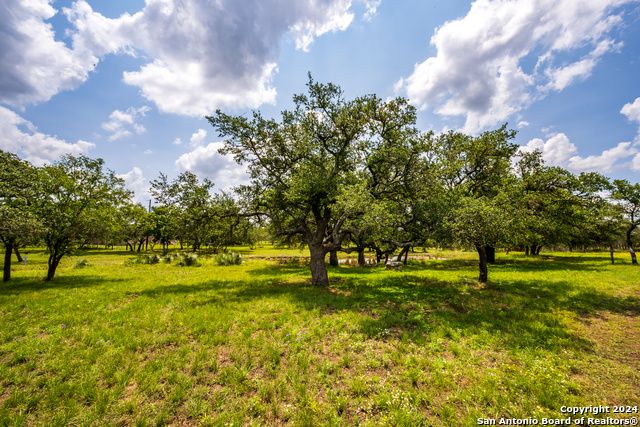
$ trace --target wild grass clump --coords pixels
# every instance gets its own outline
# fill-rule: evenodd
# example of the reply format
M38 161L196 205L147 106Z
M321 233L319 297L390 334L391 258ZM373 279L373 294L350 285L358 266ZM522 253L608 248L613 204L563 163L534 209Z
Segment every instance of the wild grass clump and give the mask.
M194 266L200 266L201 262L198 259L198 254L177 254L174 259L174 265L183 267Z
M136 264L149 265L157 264L161 261L161 257L155 254L152 254L148 255L141 255L135 258L126 260L124 265L132 265Z
M233 265L238 265L243 264L244 260L241 254L236 252L230 252L226 253L221 253L216 255L214 259L220 265L226 266Z
M194 254L170 253L172 254L160 255L154 254L146 255L142 255L132 259L125 261L125 265L136 265L134 264L150 265L162 263L169 264L173 264L177 266L199 266L203 264L198 260L198 256Z
M173 253L171 254L167 254L160 257L159 256L160 260L161 261L165 263L170 264L178 257L178 253Z
M90 264L87 259L84 259L77 261L74 266L76 269L85 267L90 266Z

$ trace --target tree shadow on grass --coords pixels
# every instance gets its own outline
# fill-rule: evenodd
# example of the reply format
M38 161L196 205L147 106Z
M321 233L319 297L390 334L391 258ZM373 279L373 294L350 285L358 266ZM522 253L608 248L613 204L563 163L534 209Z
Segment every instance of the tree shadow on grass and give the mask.
M106 277L86 274L84 275L59 275L52 281L46 281L44 277L40 278L24 277L17 277L8 282L0 284L0 296L9 296L37 292L45 290L79 288L85 288L120 282L126 282L133 279Z
M216 290L215 294L189 302L193 308L209 305L213 307L234 303L254 302L258 300L287 298L296 302L305 310L315 311L321 316L330 316L337 311L351 311L361 314L355 326L366 336L375 337L382 331L389 330L421 343L426 335L435 333L445 339L487 334L498 337L509 347L538 349L573 348L590 349L593 344L572 332L571 322L580 322L582 317L593 317L605 312L629 316L640 316L640 298L612 296L588 286L577 285L568 281L547 280L543 279L515 280L483 287L473 281L465 282L459 279L441 280L419 274L429 267L413 267L397 275L382 275L379 268L365 268L341 267L329 270L334 275L328 287L311 286L307 266L286 264L261 267L248 272L256 277L255 281L229 281L207 280L194 285L178 285L162 286L141 292L150 295L173 293L192 293Z

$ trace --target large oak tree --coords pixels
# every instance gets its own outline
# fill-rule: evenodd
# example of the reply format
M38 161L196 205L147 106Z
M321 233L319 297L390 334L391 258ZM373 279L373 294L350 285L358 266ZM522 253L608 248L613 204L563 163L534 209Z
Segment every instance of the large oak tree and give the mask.
M328 277L324 261L326 253L333 251L350 251L341 245L346 236L358 232L350 225L350 221L363 215L364 210L360 203L351 203L347 195L357 188L366 189L368 176L366 168L369 159L382 147L400 147L421 136L415 127L416 110L401 98L385 102L371 94L346 101L341 90L337 85L315 83L309 75L308 94L294 96L295 111L283 111L281 121L264 119L259 112L254 111L252 118L228 115L218 110L215 115L207 118L220 135L226 138L221 154L232 154L238 163L246 164L251 176L251 184L239 188L239 193L246 208L244 214L266 217L279 235L301 235L309 248L312 282L316 285L328 285Z

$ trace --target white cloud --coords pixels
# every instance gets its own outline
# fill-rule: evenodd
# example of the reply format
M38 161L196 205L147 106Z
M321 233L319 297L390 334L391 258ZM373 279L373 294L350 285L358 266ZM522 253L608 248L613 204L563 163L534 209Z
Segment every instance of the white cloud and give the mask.
M176 138L173 142L174 145L181 145L182 143L182 142L180 138Z
M635 171L640 172L640 154L636 154L632 160L631 165L631 169Z
M463 131L475 133L488 126L494 126L543 97L551 90L561 90L575 81L586 78L604 53L620 50L620 45L606 35L623 21L620 16L611 14L613 8L636 0L585 0L578 2L571 0L476 0L465 17L447 22L435 31L430 43L437 48L437 55L415 66L413 73L408 77L399 81L395 86L398 91L405 91L413 103L423 108L434 108L436 113L446 116L467 116ZM552 64L558 54L571 54L587 46L591 51L578 60L559 67ZM535 69L529 75L522 70L521 60L534 51L540 51Z
M546 142L538 138L531 140L527 145L519 148L523 151L530 152L537 149L541 151L546 162L550 164L564 167L575 172L594 172L608 173L618 168L629 167L635 171L640 171L640 142L637 137L635 143L629 142L620 142L615 147L605 150L599 155L589 155L588 157L572 156L578 152L577 148L564 133L552 134ZM625 115L632 121L637 122L640 126L640 97L632 103L625 104L620 112ZM633 156L632 160L625 163L618 163Z
M138 135L146 131L147 130L143 126L135 122L138 116L145 116L146 112L150 111L149 106L144 106L138 109L131 107L124 112L117 110L113 111L109 117L110 121L102 123L102 128L107 131L112 133L107 140L113 141L123 137L131 136L132 132L126 129L125 130L125 125L130 125Z
M176 168L180 171L189 171L212 180L218 188L224 188L231 185L245 184L249 182L249 176L245 171L244 166L238 165L232 158L220 155L217 151L225 145L221 142L211 143L206 146L199 146L192 151L181 156L175 162Z
M616 147L603 151L601 155L591 155L585 158L577 156L571 158L568 165L570 169L578 171L597 171L607 173L616 168L628 166L635 171L640 171L640 150L638 147L640 144L640 96L632 103L628 103L624 105L620 112L626 116L630 121L635 122L639 125L638 132L634 143L630 142L621 142ZM634 155L635 155L629 164L617 164L618 161L623 160Z
M117 177L125 180L125 185L128 189L133 191L134 193L133 201L136 203L141 203L146 201L150 199L149 186L147 180L144 176L140 168L134 167L133 169L125 174L121 174L117 175Z
M2 2L2 11L0 15L0 69L2 73L0 80L0 102L22 109L27 104L46 101L60 91L74 89L85 81L98 60L90 51L75 51L67 48L63 42L55 41L51 23L45 22L58 12L49 4L52 0L31 0L27 1L7 0Z
M640 126L640 96L632 103L628 103L624 105L620 112L625 115L626 115L629 120L638 123ZM635 139L638 142L640 142L640 127L639 125L638 133ZM637 157L637 155L634 159L634 163ZM636 170L640 170L640 169L633 169ZM640 162L640 159L637 160Z
M349 11L353 0L250 0L241 2L234 0L147 0L144 9L133 15L125 14L116 19L109 19L94 11L86 1L80 0L63 11L77 30L72 34L74 51L90 52L98 56L120 51L133 55L142 52L152 60L138 70L124 73L124 82L139 87L144 97L155 103L160 111L184 115L199 116L210 114L217 108L256 108L263 103L275 103L276 91L271 85L282 38L287 33L291 35L298 49L307 50L315 38L329 32L343 31L353 21L353 13ZM379 1L359 0L366 2L368 15L374 14Z
M373 16L377 15L377 7L381 5L381 0L366 0L365 2L367 10L366 11L363 17L364 22L365 21L369 21L371 20Z
M18 154L22 154L27 160L37 165L41 165L58 158L64 154L71 154L75 155L86 154L88 150L95 147L93 143L81 140L74 144L68 143L64 140L60 140L55 136L46 135L37 131L37 127L14 112L6 108L0 106L0 149Z
M611 51L619 51L622 46L621 42L616 44L611 40L607 39L597 44L599 45L583 59L563 67L553 68L549 67L544 72L548 79L547 85L540 88L543 92L550 90L560 91L571 84L576 80L583 80L590 76L593 69L597 63L600 56Z
M144 154L148 155L149 154L153 154L154 152L152 150L148 149L144 151Z
M631 142L621 142L616 147L603 151L601 155L591 155L585 158L577 156L571 158L568 165L569 169L576 171L594 171L606 173L610 172L617 166L616 162L635 154L640 150L633 146Z
M519 150L526 152L531 152L537 149L541 151L545 162L554 166L563 166L566 160L568 160L573 154L577 153L577 149L575 145L569 141L569 138L563 133L559 133L549 138L545 143L542 139L536 138L528 142L527 146L522 146Z
M530 123L526 121L520 121L517 125L517 126L519 129L524 127L529 126Z
M207 135L207 131L203 129L199 129L198 132L194 133L190 139L190 143L191 147L196 147L200 146L204 144L204 139L205 139Z

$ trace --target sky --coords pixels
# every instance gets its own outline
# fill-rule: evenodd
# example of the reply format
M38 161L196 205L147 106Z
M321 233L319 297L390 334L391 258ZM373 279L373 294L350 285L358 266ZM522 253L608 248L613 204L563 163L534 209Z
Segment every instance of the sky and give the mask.
M341 85L347 99L373 93L384 99L403 96L418 108L418 128L438 133L453 130L475 135L505 124L519 131L515 140L525 150L541 149L547 165L561 166L573 172L598 171L611 178L640 182L640 0L478 0L474 1L306 0L0 0L0 148L38 165L47 164L68 153L101 159L135 191L135 201L148 204L148 184L162 172L173 178L186 170L211 179L219 190L248 181L244 167L217 153L223 141L204 117L219 109L238 116L257 108L264 116L279 119L281 111L293 108L292 95L306 92L307 72L318 82Z

